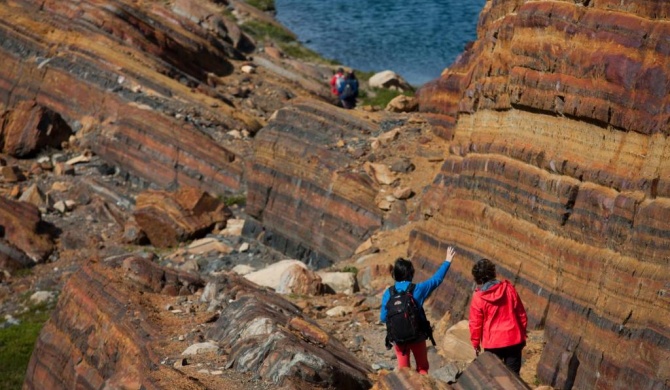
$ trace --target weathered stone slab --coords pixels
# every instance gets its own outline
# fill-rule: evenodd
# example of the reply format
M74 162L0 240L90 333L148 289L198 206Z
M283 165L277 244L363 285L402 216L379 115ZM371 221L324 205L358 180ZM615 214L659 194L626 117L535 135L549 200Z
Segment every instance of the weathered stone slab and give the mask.
M24 101L14 107L5 118L6 125L1 128L0 137L3 141L3 152L15 157L25 158L33 156L44 147L50 147L60 149L62 143L67 141L72 134L71 129L59 114L48 108L39 105L33 101Z
M26 267L26 257L30 259L33 264L45 261L54 249L53 237L48 224L42 220L40 212L35 205L24 202L18 202L0 196L0 240L4 241L9 245L4 245L3 256L7 265L13 269Z
M380 374L378 382L373 386L372 390L406 390L415 389L438 390L449 390L454 388L446 383L435 379L427 375L422 375L408 368L404 368L390 372L385 372Z
M469 365L453 386L454 390L529 390L530 388L515 374L505 367L501 360L495 355L489 352L484 352L477 357L474 362Z
M211 231L216 224L224 222L233 215L222 201L201 190L186 187L172 193L164 191L145 191L137 197L136 208L133 215L137 223L146 234L152 245L159 247L167 247L174 246L181 242L200 237Z

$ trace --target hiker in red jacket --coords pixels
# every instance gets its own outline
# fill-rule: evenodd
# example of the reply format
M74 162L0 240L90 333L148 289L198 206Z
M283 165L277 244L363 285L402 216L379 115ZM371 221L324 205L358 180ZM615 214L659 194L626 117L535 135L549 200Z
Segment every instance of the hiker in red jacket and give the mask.
M338 68L335 74L334 73L330 80L331 91L335 96L339 96L339 94L338 90L341 84L344 79L344 69L340 67L341 68Z
M525 309L513 285L506 280L500 281L496 279L495 265L489 259L481 259L472 267L472 274L479 287L475 290L470 307L469 322L470 335L472 344L477 354L481 352L481 348L498 356L508 368L518 375L520 371L522 359L522 350L526 344L526 334L527 318Z

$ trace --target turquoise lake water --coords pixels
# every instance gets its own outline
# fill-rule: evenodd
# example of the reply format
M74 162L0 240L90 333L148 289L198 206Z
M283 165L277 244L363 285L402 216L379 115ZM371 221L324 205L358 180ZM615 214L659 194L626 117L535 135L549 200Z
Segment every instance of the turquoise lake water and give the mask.
M463 50L467 42L475 40L478 17L486 0L330 0L275 0L278 20L299 36L300 41L325 57L336 60L347 66L366 71L393 70L415 86L419 86L428 81L438 77L444 68L448 67Z

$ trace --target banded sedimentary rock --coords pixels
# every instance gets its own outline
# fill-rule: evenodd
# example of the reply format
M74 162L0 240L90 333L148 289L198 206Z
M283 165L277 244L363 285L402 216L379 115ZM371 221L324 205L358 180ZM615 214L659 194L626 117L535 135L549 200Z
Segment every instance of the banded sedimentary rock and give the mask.
M249 174L247 212L261 222L265 232L263 238L264 242L296 258L305 259L310 265L321 267L340 259L350 256L360 243L382 225L382 214L373 201L378 191L374 182L363 170L355 169L356 153L363 148L369 135L378 130L378 126L370 121L350 115L345 111L324 103L303 100L276 112L274 117L256 137L254 161Z
M169 270L162 270L146 259L130 257L116 260L108 265L95 263L83 267L70 278L62 293L54 313L41 332L31 358L24 383L24 389L117 388L136 388L157 389L166 388L165 383L171 383L174 387L187 386L203 388L196 379L185 376L170 367L160 364L161 357L156 349L156 342L164 337L157 316L142 309L151 302L148 297L157 294L190 294L203 285L202 281L190 275Z
M183 187L174 192L148 190L137 197L135 210L133 214L136 222L152 244L157 247L168 247L175 246L181 242L202 237L213 229L216 224L224 224L232 216L232 212L228 209L222 201L199 189L190 187Z
M410 247L414 258L425 266L419 272L426 275L436 268L447 244L455 244L467 261L455 263L446 283L448 293L437 296L432 306L439 314L450 310L454 319L466 317L472 281L469 271L474 261L484 256L495 260L500 276L514 281L526 306L531 326L544 328L547 342L538 369L539 380L560 388L614 388L665 389L670 388L670 266L670 145L667 140L670 130L670 5L665 1L624 2L500 1L487 3L479 21L478 40L439 78L419 91L420 109L427 113L441 136L451 141L450 156L423 199L422 212L427 221L412 232Z
M54 249L54 233L52 227L42 220L39 210L35 205L25 202L15 201L0 196L0 269L13 270L30 266L45 261Z
M0 3L0 55L2 66L0 77L0 112L6 112L3 128L28 131L35 115L12 115L28 103L44 109L56 118L60 118L77 134L78 142L90 148L108 162L163 187L171 185L190 185L221 193L241 190L243 167L237 151L233 152L214 140L218 133L232 129L257 129L260 125L256 119L233 108L207 84L208 76L223 77L233 72L233 61L245 58L237 49L241 39L239 29L233 29L234 24L222 21L222 8L213 3L151 2L140 4L129 1L55 1L39 2L27 0Z
M291 388L310 388L314 386L355 389L370 388L370 368L358 360L340 343L301 315L297 308L269 290L262 290L234 274L224 276L213 284L219 288L209 289L210 304L224 306L220 315L199 309L181 317L162 307L166 297L181 296L193 302L200 298L193 293L203 290L204 282L199 277L161 267L149 259L130 255L91 263L83 267L70 278L59 299L58 306L40 334L30 361L24 384L25 389L120 388L169 389L216 389L231 388L230 378L197 368L198 359L208 366L220 367L227 364L233 369L253 372L263 380ZM195 326L194 342L206 334L210 344L223 352L203 357L184 355L186 346L177 337Z

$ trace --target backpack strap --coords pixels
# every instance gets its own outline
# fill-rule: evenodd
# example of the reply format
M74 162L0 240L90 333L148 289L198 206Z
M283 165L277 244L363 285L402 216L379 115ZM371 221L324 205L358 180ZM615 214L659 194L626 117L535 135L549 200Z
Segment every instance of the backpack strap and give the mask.
M394 286L392 286L389 288L389 292L391 297L397 294L397 292Z
M407 292L413 295L414 290L415 288L415 284L411 283L410 284L408 287Z

